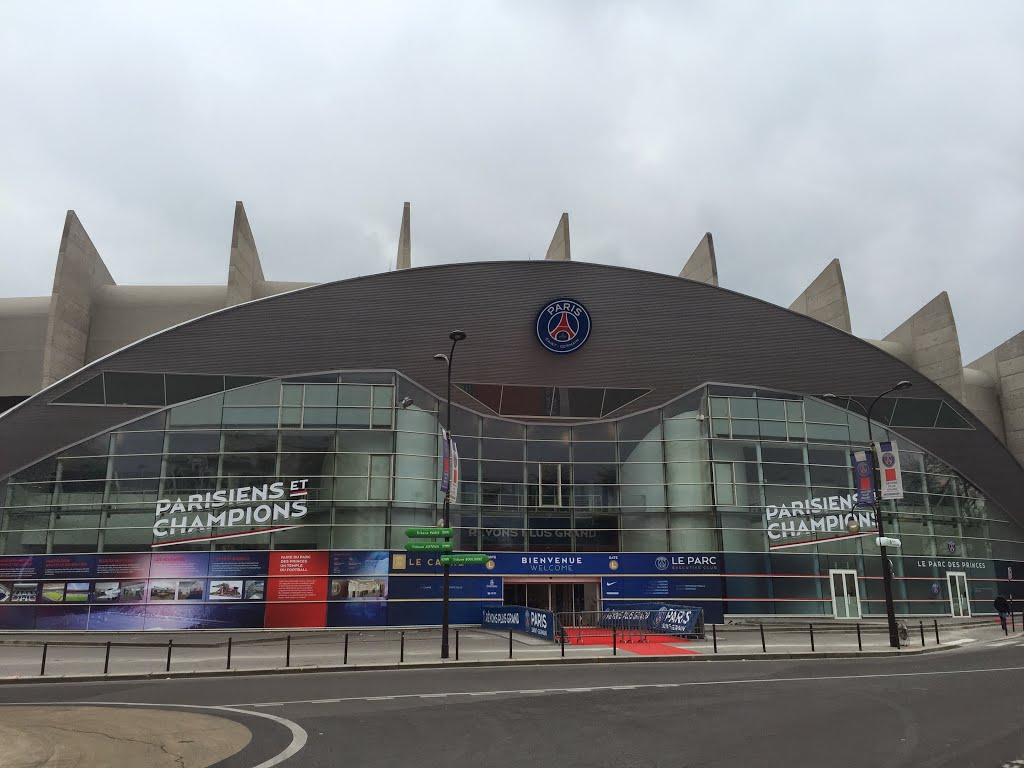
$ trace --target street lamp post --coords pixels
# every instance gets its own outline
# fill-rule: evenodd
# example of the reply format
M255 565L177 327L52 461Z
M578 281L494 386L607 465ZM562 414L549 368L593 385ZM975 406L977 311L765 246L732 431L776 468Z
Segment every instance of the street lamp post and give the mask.
M890 647L898 649L900 645L895 613L892 589L892 575L886 546L879 543ZM881 504L880 467L875 467L872 476L872 483L874 499L874 509L880 543L885 536L883 517L881 511ZM869 445L869 451L874 455L874 446L871 413L876 404L884 397L892 392L909 388L913 384L906 380L901 380L895 385L875 398L866 410ZM836 395L828 393L823 396L827 399L837 399ZM876 463L872 454L872 464Z
M451 377L455 348L458 342L467 338L467 334L460 330L455 330L448 335L452 343L449 355L439 354L435 355L433 359L445 362L447 367L446 420L446 428L450 438L451 432ZM449 646L449 593L450 565L446 563L443 567L442 627L441 652L441 659L448 659L450 655ZM448 528L450 521L450 507L451 485L449 481L449 486L444 496L441 527Z

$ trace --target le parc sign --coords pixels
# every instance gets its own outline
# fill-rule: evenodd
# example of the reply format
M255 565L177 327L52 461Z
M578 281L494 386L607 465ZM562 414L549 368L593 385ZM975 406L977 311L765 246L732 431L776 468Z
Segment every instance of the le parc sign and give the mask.
M154 547L223 538L242 537L297 527L291 523L307 515L308 478L193 494L183 497L159 499L156 504L153 529ZM212 533L217 528L247 528L254 529L235 532Z

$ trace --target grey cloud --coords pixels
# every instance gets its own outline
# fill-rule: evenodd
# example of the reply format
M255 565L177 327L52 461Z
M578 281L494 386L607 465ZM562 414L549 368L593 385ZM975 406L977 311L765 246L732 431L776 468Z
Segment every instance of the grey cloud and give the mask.
M588 2L132 4L6 4L0 13L0 295L48 294L64 210L76 209L118 281L126 283L213 283L225 280L233 200L244 199L269 279L328 280L387 269L394 257L402 201L413 201L413 264L542 257L561 210L570 211L574 258L676 274L705 229L715 233L722 285L787 306L832 258L843 260L856 334L879 338L942 290L950 291L967 362L1024 327L1019 291L1024 278L1024 102L1023 7L1012 2L965 7L951 3L592 3Z

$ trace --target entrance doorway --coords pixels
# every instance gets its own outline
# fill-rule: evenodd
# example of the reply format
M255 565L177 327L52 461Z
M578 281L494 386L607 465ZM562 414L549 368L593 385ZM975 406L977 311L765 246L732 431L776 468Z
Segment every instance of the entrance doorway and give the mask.
M857 579L857 572L853 570L830 570L829 572L832 595L833 614L835 619L861 619L861 610Z
M506 578L503 590L503 604L524 606L541 610L548 610L556 613L571 613L600 610L600 581L578 582L526 581L509 583Z
M971 617L971 612L966 573L961 572L947 572L947 579L951 609L951 613L953 617Z

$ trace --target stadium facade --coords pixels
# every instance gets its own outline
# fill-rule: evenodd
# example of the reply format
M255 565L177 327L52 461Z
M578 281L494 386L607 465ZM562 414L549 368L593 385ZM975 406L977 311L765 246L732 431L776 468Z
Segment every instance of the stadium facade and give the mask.
M403 214L396 271L318 285L266 281L241 203L236 207L227 286L117 287L74 213L68 213L51 297L0 300L0 546L0 629L118 629L286 626L404 626L439 622L441 581L436 553L406 553L407 528L434 525L440 516L441 427L447 423L446 366L432 358L449 350L451 329L467 332L452 360L451 424L460 455L460 478L451 513L456 551L489 553L487 564L453 567L453 622L480 623L481 607L510 603L566 611L652 603L700 605L711 622L737 616L786 615L850 618L885 613L872 511L857 508L849 453L865 446L867 404L901 380L913 386L883 398L873 412L874 435L897 443L904 498L882 504L886 533L903 542L891 555L897 613L908 617L989 613L996 593L1024 599L1024 467L1024 332L964 367L948 298L943 293L880 341L853 337L839 262L833 261L789 309L719 288L712 238L706 234L678 277L570 261L568 218L563 215L544 261L458 264L412 269L408 204Z

